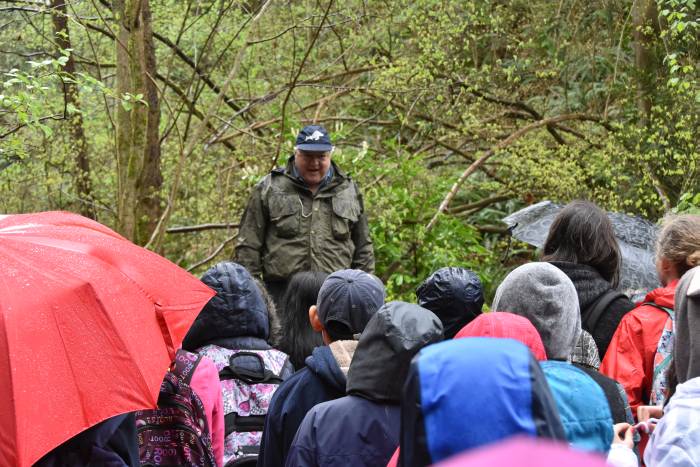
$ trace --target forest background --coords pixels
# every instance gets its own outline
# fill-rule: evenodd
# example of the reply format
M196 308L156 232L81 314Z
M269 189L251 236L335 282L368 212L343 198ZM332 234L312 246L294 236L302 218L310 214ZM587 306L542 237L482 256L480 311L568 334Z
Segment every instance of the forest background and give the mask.
M254 182L291 154L295 134L304 124L321 123L330 130L337 146L333 159L356 179L364 193L377 260L377 274L387 281L391 297L409 298L418 283L438 266L461 265L479 272L489 293L511 266L533 256L532 248L510 241L501 217L538 200L590 199L609 209L657 220L667 213L700 210L700 46L700 10L695 0L291 0L0 0L0 212L9 213L59 209L74 211L96 219L197 274L231 255L237 224Z

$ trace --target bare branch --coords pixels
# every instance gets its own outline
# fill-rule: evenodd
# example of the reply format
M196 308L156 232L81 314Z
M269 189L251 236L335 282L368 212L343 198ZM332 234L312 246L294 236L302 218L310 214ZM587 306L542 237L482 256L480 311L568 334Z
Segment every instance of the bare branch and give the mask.
M458 214L470 211L478 210L501 201L506 201L513 198L513 194L503 194L483 199L475 202L462 205L452 208L447 211L450 214Z
M221 252L226 246L228 244L235 240L236 236L235 235L229 237L223 242L214 250L212 254L200 261L188 267L187 270L189 272L203 265L208 263L218 256Z
M530 124L520 128L485 152L482 156L468 167L462 174L445 197L434 216L428 224L425 231L427 233L434 227L438 220L440 215L444 213L466 179L490 158L499 151L507 147L529 132L542 127L546 127L561 122L575 120L602 122L601 118L584 114L576 113L572 114L566 114L539 120Z
M173 234L196 232L208 230L221 229L234 229L239 227L239 224L227 223L209 223L207 224L203 224L188 226L181 226L171 227L166 230L166 233Z
M286 107L291 95L304 68L306 62L318 38L332 6L335 0L330 0L319 25L316 29L313 37L309 45L294 77L291 83L282 105L281 111L282 119L280 133L276 151L270 169L274 168L278 160L284 135L286 120Z

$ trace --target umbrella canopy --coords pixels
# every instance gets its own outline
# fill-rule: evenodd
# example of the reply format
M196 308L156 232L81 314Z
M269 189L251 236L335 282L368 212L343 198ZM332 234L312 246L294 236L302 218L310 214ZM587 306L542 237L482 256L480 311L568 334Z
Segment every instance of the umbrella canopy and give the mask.
M554 442L539 438L530 438L522 436L517 436L504 441L458 455L436 465L440 467L499 467L503 466L524 467L604 467L608 465L603 457L590 453L586 453L571 449L566 444Z
M657 228L654 224L644 219L623 214L608 212L608 216L611 222L620 247L621 257L620 283L618 289L626 291L650 290L659 286L659 280L655 269L654 250ZM515 238L540 248L544 245L551 225L556 216L564 207L549 201L543 201L520 210L504 218L503 222L512 228L512 234Z
M0 219L0 393L3 403L0 412L0 465L29 466L50 450L89 427L118 414L155 407L162 379L192 321L213 295L212 291L196 278L162 257L135 245L99 223L64 211L5 216Z

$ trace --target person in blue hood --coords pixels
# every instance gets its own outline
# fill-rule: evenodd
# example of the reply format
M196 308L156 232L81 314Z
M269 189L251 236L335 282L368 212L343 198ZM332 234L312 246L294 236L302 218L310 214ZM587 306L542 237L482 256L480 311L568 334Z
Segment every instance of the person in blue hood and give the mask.
M474 272L460 267L444 267L434 272L417 288L416 293L419 305L435 313L443 324L445 339L451 339L466 325L481 314L484 301L482 282Z
M428 347L420 352L413 361L404 389L401 410L401 445L398 465L408 467L431 465L458 453L496 442L518 434L564 441L565 435L555 401L537 361L526 346L514 340L476 337L452 340Z
M346 397L317 405L307 414L297 432L284 465L291 467L302 466L350 466L357 467L386 465L399 442L401 389L406 378L412 357L423 347L442 340L443 330L439 319L432 312L417 305L400 302L388 302L372 317L361 336L348 373Z
M298 428L308 411L318 404L343 397L346 389L346 376L357 345L354 335L361 333L370 319L385 302L385 290L383 284L374 276L359 270L340 270L327 277L320 289L316 306L312 306L309 312L310 325L322 336L325 345L316 348L306 360L306 367L298 371L279 387L269 406L257 465L261 467L278 467L284 465L288 452Z

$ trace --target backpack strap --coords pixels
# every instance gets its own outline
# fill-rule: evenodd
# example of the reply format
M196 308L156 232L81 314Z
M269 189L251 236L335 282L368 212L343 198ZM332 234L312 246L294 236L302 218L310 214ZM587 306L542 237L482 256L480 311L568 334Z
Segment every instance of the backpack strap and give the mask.
M234 412L227 413L224 418L225 426L225 437L234 432L262 432L264 429L266 415L257 415L241 416Z
M201 354L193 354L197 357L194 361L187 357L187 352L181 349L178 349L173 366L173 372L189 386L194 373L197 367L203 358Z
M639 306L643 306L645 305L653 307L661 310L666 312L672 320L675 319L675 314L673 309L671 308L659 305L653 302L644 302L639 305Z
M220 380L237 379L249 384L260 384L264 383L271 384L279 384L283 382L280 376L274 373L265 366L265 362L262 356L254 352L241 351L232 355L229 359L229 365L223 368L219 373ZM236 360L242 357L251 357L257 359L259 364L257 369L252 369L244 367L236 363Z
M582 320L585 328L591 332L594 330L602 314L613 301L619 298L626 297L623 293L613 289L610 289L603 294L592 304L588 306L582 314Z

